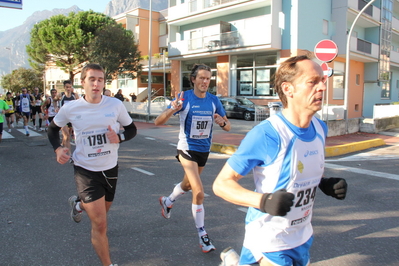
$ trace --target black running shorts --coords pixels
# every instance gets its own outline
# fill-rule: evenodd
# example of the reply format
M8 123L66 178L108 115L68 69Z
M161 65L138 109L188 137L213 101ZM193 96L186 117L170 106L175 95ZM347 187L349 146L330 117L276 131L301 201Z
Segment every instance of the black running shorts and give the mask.
M209 154L209 152L200 152L188 150L177 150L177 154L176 157L179 162L180 162L179 157L180 154L184 159L191 161L193 161L197 163L199 167L204 167L206 164Z
M79 198L85 203L93 202L105 196L105 201L112 202L114 198L116 189L118 172L118 164L115 167L105 171L100 171L96 172L88 170L78 166L74 166L74 175L78 193Z

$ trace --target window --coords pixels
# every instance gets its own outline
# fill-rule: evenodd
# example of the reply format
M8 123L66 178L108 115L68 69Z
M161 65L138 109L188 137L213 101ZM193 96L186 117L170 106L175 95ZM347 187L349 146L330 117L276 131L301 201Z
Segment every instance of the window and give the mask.
M163 76L158 76L152 75L151 78L151 83L156 84L163 84ZM143 83L148 83L148 75L141 75L140 78L140 82Z
M236 96L278 96L273 88L272 83L273 76L276 70L277 57L276 53L263 53L261 54L251 54L232 56L232 63L233 67L232 71L232 75L236 77L236 84L231 86L236 89ZM236 69L234 69L234 65L236 65Z
M131 78L126 75L123 74L118 76L118 89L129 88L134 88L134 84L132 78Z
M360 85L360 74L356 74L356 85Z
M344 63L340 62L335 62L334 65L333 85L333 99L340 100L344 99Z
M327 20L323 20L323 33L324 35L328 35L328 21Z

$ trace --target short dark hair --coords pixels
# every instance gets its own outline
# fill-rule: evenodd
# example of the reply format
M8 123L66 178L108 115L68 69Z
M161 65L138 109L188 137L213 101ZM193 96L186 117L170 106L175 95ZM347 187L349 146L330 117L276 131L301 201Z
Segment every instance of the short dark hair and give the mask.
M11 95L11 92L8 91L6 94L7 95Z
M274 85L275 83L275 88L282 103L284 107L287 107L287 99L282 89L282 83L287 82L293 83L293 82L297 76L301 74L297 65L298 62L306 60L312 60L310 56L308 55L298 55L300 56L296 56L288 58L288 59L281 63L277 70L275 74Z
M196 78L197 75L199 70L206 70L210 72L211 72L211 68L208 66L204 64L194 64L191 71L190 76L190 84L193 88L194 84L192 81L192 78Z
M72 86L72 84L71 80L64 80L63 84L65 88L66 83L67 84L71 84Z
M83 68L81 72L81 81L83 81L86 77L88 69L89 70L98 70L103 72L104 74L104 79L105 77L105 72L103 68L98 64L90 63L83 67Z

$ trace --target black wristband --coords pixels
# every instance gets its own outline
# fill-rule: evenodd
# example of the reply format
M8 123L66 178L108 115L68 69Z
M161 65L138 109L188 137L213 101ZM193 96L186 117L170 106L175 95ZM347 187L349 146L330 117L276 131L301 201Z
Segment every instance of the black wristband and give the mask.
M221 126L219 127L224 128L226 126L226 122L223 122L225 123Z

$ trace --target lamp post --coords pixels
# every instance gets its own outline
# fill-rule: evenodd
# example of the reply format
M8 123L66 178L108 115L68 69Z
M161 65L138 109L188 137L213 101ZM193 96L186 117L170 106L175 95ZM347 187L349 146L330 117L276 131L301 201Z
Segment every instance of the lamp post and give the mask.
M152 85L151 68L152 60L151 62L152 56L152 0L150 0L149 3L149 48L148 75L148 87L147 114L147 122L151 121L150 120L151 108L151 96L152 92L151 90Z
M9 60L10 76L10 88L9 90L11 93L12 89L11 91L12 87L12 75L11 60L11 54L12 52L11 47L5 47L5 49L9 50L10 54L9 55Z
M344 89L345 87L344 105L344 109L345 129L345 133L348 134L348 105L349 85L349 78L350 50L350 41L353 29L357 21L361 15L375 0L370 0L372 1L368 2L358 14L352 24L348 34L346 48L346 53L345 74L345 82Z

